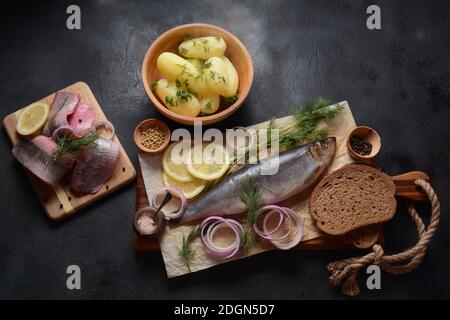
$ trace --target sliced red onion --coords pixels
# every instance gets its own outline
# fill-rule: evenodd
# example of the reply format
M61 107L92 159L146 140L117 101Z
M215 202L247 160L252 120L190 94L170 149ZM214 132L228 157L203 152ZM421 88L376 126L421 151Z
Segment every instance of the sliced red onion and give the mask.
M158 208L160 204L161 203L157 203L157 199L159 195L163 192L169 192L173 195L180 199L181 203L179 208L178 211L172 212L166 212L165 210L161 209L161 211L163 214L166 220L170 220L180 218L186 209L187 207L187 201L182 191L179 189L175 187L162 187L157 190L154 193L151 201L152 205L154 208Z
M284 208L274 205L267 205L260 209L259 216L264 215L263 225L267 225L268 217L270 217L274 214L278 213L280 217L278 224L274 229L269 231L267 227L265 230L261 230L258 226L258 221L252 226L256 234L263 238L271 241L276 240L281 240L287 237L290 233L292 229L292 218ZM277 231L288 222L288 229L285 233L280 236L276 236L273 234Z
M111 133L110 136L106 137L101 137L107 140L113 140L115 136L115 129L112 123L107 120L97 120L94 125L95 130L96 130L100 127L103 126L106 128L110 129Z
M244 233L244 230L240 223L235 220L231 219L227 219L219 216L211 216L202 221L200 226L201 230L200 236L206 251L215 257L224 260L233 257L239 250L242 244L242 237ZM226 247L220 247L214 243L214 236L216 232L224 228L231 229L235 235L234 241Z
M273 240L272 238L271 242L276 248L283 250L287 250L292 248L296 246L301 240L303 236L303 227L300 215L296 213L291 209L286 207L282 208L295 223L296 224L297 234L291 241L285 242L287 241ZM266 234L269 230L268 224L268 220L270 219L270 216L274 214L272 210L264 217L263 224L263 229Z

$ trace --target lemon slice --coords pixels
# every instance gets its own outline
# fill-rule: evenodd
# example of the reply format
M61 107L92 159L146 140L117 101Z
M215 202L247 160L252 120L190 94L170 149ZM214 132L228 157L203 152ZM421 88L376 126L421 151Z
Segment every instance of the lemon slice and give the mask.
M177 180L172 178L164 172L163 173L163 182L165 186L170 187L176 187L180 189L183 193L185 195L186 199L190 199L196 196L201 192L203 191L206 186L206 181L205 181L198 179L193 178L191 181L187 182L181 182Z
M32 134L36 132L44 126L48 119L49 113L49 107L47 104L38 102L39 103L34 103L24 108L20 114L17 121L16 128L17 132L22 135L28 135Z
M208 144L203 144L202 147L193 147L188 155L187 164L187 169L191 175L197 178L208 181L217 179L224 175L230 165L230 158L228 152L223 146L213 143Z
M174 143L167 148L163 155L162 162L163 169L166 174L172 178L177 180L181 182L188 182L193 180L193 178L189 172L186 167L186 159L188 151L189 146L186 146L185 152L180 152L180 154L176 148L172 154L172 151L176 145L182 147L181 143Z

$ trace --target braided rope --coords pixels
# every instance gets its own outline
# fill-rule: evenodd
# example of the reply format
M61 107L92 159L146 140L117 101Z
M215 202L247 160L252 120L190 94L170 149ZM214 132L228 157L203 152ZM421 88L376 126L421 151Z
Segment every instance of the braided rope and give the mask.
M420 179L415 181L415 184L423 189L431 203L431 220L427 229L413 205L408 208L408 212L415 224L419 235L419 239L416 245L400 253L389 255L384 255L383 249L380 245L376 244L372 247L372 252L364 256L346 259L329 263L327 268L331 275L328 280L335 286L341 284L341 292L346 295L353 296L358 295L360 292L356 278L359 270L365 266L373 264L378 265L380 269L386 272L397 275L407 273L415 269L422 261L431 240L438 227L440 216L440 203L434 191L429 183ZM397 265L402 262L406 264L401 265Z

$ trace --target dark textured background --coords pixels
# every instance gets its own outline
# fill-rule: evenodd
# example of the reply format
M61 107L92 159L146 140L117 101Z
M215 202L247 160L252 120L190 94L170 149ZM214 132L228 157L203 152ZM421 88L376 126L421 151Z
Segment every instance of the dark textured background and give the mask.
M80 80L89 84L135 164L138 160L131 133L138 122L149 117L162 117L152 107L144 91L140 73L142 60L148 47L161 33L174 26L191 22L205 22L222 26L237 35L247 47L253 59L255 71L253 87L245 105L231 117L220 124L221 128L256 123L274 116L285 116L291 108L320 95L335 101L348 100L357 122L375 127L383 138L383 148L377 160L379 165L392 175L412 170L424 170L430 175L441 200L443 212L440 227L420 268L405 276L382 275L382 291L363 290L360 298L450 298L450 234L448 204L449 165L450 67L449 51L450 9L447 1L139 1L98 0L31 4L16 1L13 7L1 4L0 35L0 112L3 117L19 108ZM12 158L7 134L1 133L0 144L3 155L0 159L0 298L339 298L344 297L328 283L325 265L331 260L352 256L353 252L271 252L176 279L167 280L160 253L134 254L130 224L134 210L135 188L131 185L62 223L52 223L46 217L20 165ZM416 241L415 229L401 203L398 214L386 227L387 251L393 251L407 247ZM82 31L70 31L65 28L67 4L79 3L82 13ZM82 269L82 291L66 290L66 266L77 263ZM382 30L370 31L366 28L366 7L373 3L380 5L382 12Z

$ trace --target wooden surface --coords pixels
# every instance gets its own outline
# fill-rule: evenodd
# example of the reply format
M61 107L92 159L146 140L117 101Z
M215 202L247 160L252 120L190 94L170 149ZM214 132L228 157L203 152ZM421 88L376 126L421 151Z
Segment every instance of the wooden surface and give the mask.
M420 179L430 182L430 178L424 172L418 171L413 171L407 173L391 177L396 185L396 191L395 195L402 198L413 201L424 201L429 200L427 196L422 190L418 189L414 183L415 180Z
M184 124L193 125L194 121L198 121L205 125L215 123L226 118L236 111L242 104L246 98L252 85L253 79L253 63L251 57L243 43L235 36L229 32L221 28L212 25L199 23L182 25L169 30L156 39L148 50L143 61L142 72L143 84L146 92L155 107L163 114L175 121ZM172 52L178 54L178 45L187 38L203 37L201 36L219 36L223 38L227 46L225 54L233 64L238 74L239 80L239 85L238 89L239 95L238 99L234 104L227 108L222 107L215 113L211 115L198 117L191 117L180 115L168 109L158 98L153 92L150 87L151 83L162 78L157 68L157 60L160 54L164 52Z
M338 237L327 236L302 242L292 250L321 250L344 249L356 249L353 245L349 244L344 241L339 239ZM160 250L158 239L155 238L151 239L143 238L139 236L135 235L133 241L135 251L140 252L155 252ZM144 183L140 168L139 166L136 181L136 211L144 207L148 206L149 203L146 195ZM383 237L382 233L379 241L382 241Z
M78 211L82 208L92 203L117 190L131 181L135 178L136 172L124 149L116 136L115 141L119 143L120 147L119 156L117 163L111 177L96 194L77 195L71 192L68 185L62 183L55 186L49 186L28 171L26 170L32 185L49 218L58 220L68 216ZM106 118L95 97L87 84L82 82L78 82L68 87L61 90L80 94L82 102L92 107L96 114L97 119L101 120ZM15 129L16 125L16 120L21 110L18 111L5 117L3 121L4 127L13 145L18 141L19 137ZM54 93L38 101L45 102L50 106L54 98Z

